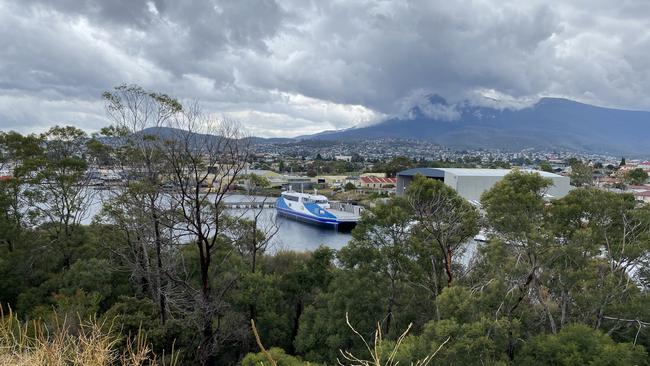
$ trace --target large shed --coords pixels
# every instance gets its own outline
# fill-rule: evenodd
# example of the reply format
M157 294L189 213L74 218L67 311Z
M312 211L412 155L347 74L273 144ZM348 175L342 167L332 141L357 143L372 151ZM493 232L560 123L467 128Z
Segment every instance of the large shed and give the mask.
M413 179L415 175L420 174L428 178L440 180L457 191L459 195L473 203L478 204L481 194L488 190L496 183L513 170L507 169L477 169L455 168L416 168L403 171L397 174L397 195L403 195L406 189ZM546 193L547 199L560 198L568 194L570 187L570 181L569 177L562 176L557 174L535 170L524 170L526 172L534 172L539 174L543 177L551 179L553 183Z

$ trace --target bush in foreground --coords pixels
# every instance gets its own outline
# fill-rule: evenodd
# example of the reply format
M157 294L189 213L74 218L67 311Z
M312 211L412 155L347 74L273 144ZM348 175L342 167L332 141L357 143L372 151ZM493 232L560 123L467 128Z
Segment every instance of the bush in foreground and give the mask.
M107 366L111 365L130 366L148 365L153 366L174 366L177 362L177 357L173 354L167 358L158 359L153 353L144 333L140 332L133 338L129 338L124 349L120 351L116 346L119 339L110 329L106 332L106 325L93 321L82 322L80 326L74 328L67 326L66 322L49 327L40 321L34 321L23 323L10 311L6 315L0 307L0 365L33 366L47 365L52 366Z

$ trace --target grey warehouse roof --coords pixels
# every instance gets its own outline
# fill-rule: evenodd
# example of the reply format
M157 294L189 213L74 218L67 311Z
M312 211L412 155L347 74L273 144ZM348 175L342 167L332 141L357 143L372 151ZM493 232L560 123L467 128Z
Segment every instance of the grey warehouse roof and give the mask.
M397 176L414 176L420 174L426 177L433 178L444 178L444 171L440 169L436 168L413 168L397 173Z
M415 169L410 169L397 173L398 176L413 176L420 173L426 177L437 178L444 178L445 171L458 176L479 176L502 177L511 172L511 169L496 169L452 168L413 168ZM539 174L543 177L547 177L552 178L561 176L557 174L536 170L526 169L520 169L524 172L534 172Z

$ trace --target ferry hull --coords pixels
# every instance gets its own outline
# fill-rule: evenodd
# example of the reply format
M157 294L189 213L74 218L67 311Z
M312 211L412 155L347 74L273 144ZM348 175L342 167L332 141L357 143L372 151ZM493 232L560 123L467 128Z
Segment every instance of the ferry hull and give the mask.
M350 232L356 226L357 222L322 222L309 218L299 215L293 212L289 212L282 210L276 210L278 215L283 217L289 219L320 227L327 229L332 229L337 230L341 232Z
M283 199L279 198L276 203L276 210L279 215L291 219L302 222L327 228L334 229L341 231L351 231L356 225L356 221L340 221L334 216L327 212L328 217L320 217L313 214L308 211L306 212L301 212L294 210L287 206Z

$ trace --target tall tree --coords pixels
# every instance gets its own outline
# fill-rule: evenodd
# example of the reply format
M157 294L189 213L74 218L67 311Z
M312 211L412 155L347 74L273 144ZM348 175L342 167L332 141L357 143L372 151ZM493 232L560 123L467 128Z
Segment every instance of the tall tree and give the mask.
M219 309L223 300L221 297L231 285L227 284L216 293L213 284L214 267L218 265L225 258L214 258L219 249L224 250L223 245L228 223L226 210L223 205L226 196L246 169L250 151L249 147L250 141L237 123L227 120L215 120L212 116L202 113L197 106L189 106L170 121L170 126L175 128L173 135L165 139L164 148L165 159L171 170L171 178L175 188L170 194L173 206L177 208L178 218L177 228L184 231L194 244L198 253L200 276L199 320L202 334L202 343L199 351L203 365L214 365L217 361L215 356L219 346L219 333L223 331Z
M578 160L576 160L571 163L571 172L570 174L571 184L577 187L590 186L593 182L593 168L587 164Z
M589 324L596 328L607 326L608 334L631 325L616 319L634 318L643 321L635 315L630 306L638 295L638 284L632 281L631 274L648 267L644 258L650 251L649 237L650 233L650 211L645 207L635 207L633 196L592 189L576 189L562 199L555 201L549 212L548 224L552 229L556 239L554 244L549 250L549 260L543 271L543 275L549 295L549 300L557 304L559 322L558 328L577 321Z
M644 170L640 168L637 168L630 171L625 174L625 179L626 183L634 185L641 185L645 183L648 179L648 173L644 171Z
M515 255L516 260L511 262L513 266L509 271L505 271L502 280L508 288L508 297L502 300L509 320L512 321L514 313L526 298L536 290L541 269L541 258L548 247L549 236L543 225L544 219L545 202L544 198L546 191L551 184L550 179L543 178L537 173L529 173L518 171L512 171L481 196L481 203L485 210L488 222L493 230L493 239L500 241L497 245L504 246ZM514 357L514 338L511 332L508 353L510 357Z
M458 195L456 191L439 180L433 180L417 175L407 189L408 201L414 212L417 221L416 230L420 230L426 233L428 238L439 248L447 278L447 285L451 286L454 276L453 266L455 258L462 254L463 245L479 231L479 215L477 209L466 200Z
M410 231L409 227L413 217L406 201L396 198L385 204L379 204L371 209L364 211L361 221L353 231L353 239L339 254L342 264L348 268L360 267L371 272L379 274L388 279L389 285L387 290L386 313L383 323L383 329L386 335L390 332L400 291L406 282L405 278L410 266L410 253L409 243Z
M56 125L40 136L44 143L43 164L36 177L37 183L31 191L25 193L34 201L34 207L38 209L42 222L48 225L51 230L53 245L57 247L63 258L63 264L65 268L70 267L74 248L79 245L78 229L83 219L87 219L88 211L94 192L88 188L89 175L87 174L88 164L85 157L87 137L86 132L71 126L60 127Z
M156 133L164 127L173 116L181 112L183 108L180 102L165 94L147 91L136 85L121 85L103 94L108 115L115 124L112 129L103 130L121 142L120 161L128 175L127 187L119 193L125 196L118 200L124 209L133 214L144 209L142 213L133 215L149 221L151 225L141 227L145 231L140 231L135 235L140 243L139 260L135 263L141 263L144 275L153 286L152 290L159 307L160 320L163 325L167 317L167 298L165 291L164 244L163 224L165 211L170 209L168 202L163 195L163 185L171 172L168 170L162 149L160 138ZM151 274L148 262L148 247L153 247L155 255L155 270ZM129 226L134 222L121 221Z
M43 153L40 137L33 135L24 136L15 132L0 133L0 168L11 172L11 175L0 180L0 236L11 252L15 245L20 239L25 228L30 226L31 217L35 211L26 198L25 193L33 182L33 175L41 168Z

